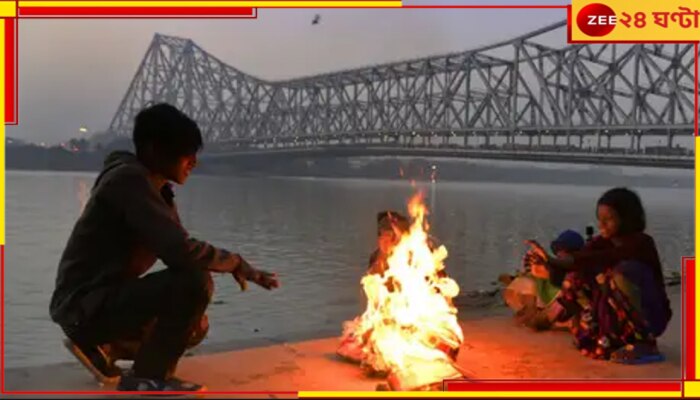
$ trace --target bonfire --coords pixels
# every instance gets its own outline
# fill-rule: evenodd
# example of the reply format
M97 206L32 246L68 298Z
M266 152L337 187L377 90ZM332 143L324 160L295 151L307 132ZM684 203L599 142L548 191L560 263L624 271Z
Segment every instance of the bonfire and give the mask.
M367 299L367 308L362 315L344 324L342 342L337 354L359 363L368 374L388 377L389 387L394 390L422 390L436 387L446 379L461 378L462 374L454 363L463 340L463 335L452 300L460 292L457 283L446 275L444 261L448 254L444 245L434 249L428 234L429 226L425 218L427 213L422 194L418 193L407 203L412 225L408 232L395 231L400 238L388 253L387 263L388 267L382 274L367 274L360 281Z

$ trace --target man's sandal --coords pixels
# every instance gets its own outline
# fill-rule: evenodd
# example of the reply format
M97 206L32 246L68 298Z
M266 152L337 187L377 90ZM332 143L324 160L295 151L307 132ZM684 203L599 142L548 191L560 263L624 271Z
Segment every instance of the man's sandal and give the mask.
M87 346L81 347L71 340L67 338L63 342L64 345L96 379L99 382L103 384L114 384L118 383L122 375L122 371L113 362L103 351L99 346Z

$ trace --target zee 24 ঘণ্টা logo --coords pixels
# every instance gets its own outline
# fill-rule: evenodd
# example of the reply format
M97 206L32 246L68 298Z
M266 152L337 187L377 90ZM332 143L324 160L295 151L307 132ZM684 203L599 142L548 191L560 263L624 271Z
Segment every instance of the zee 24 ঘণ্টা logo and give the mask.
M618 24L622 25L626 28L634 28L641 29L653 25L663 28L669 28L672 24L675 28L688 29L696 29L700 27L700 11L691 9L688 7L679 6L675 12L667 11L655 11L647 13L641 11L628 13L623 11L617 15L613 9L607 5L599 3L591 3L580 9L576 17L576 23L581 32L590 37L601 37L610 34Z

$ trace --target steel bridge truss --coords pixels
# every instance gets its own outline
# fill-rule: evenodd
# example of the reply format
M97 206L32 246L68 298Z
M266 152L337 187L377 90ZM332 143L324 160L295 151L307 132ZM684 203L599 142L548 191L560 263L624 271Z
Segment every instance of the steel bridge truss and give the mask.
M167 101L179 107L199 123L207 142L226 143L274 142L302 138L315 140L366 137L394 138L421 135L461 136L478 135L488 139L494 135L505 136L509 142L518 135L541 136L603 135L609 138L614 135L667 135L669 147L674 135L691 135L697 113L694 101L694 44L572 45L556 48L536 43L539 36L554 32L565 36L566 22L560 22L512 40L465 52L355 69L303 78L271 82L244 73L216 58L190 40L156 34L110 125L110 130L122 135L130 135L135 115L150 102Z

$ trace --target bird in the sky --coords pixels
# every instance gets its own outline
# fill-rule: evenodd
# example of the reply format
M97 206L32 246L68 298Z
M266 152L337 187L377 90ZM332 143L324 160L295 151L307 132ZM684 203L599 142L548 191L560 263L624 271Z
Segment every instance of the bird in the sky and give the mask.
M319 14L316 14L313 19L312 21L312 25L316 25L320 23L320 20L321 18Z

